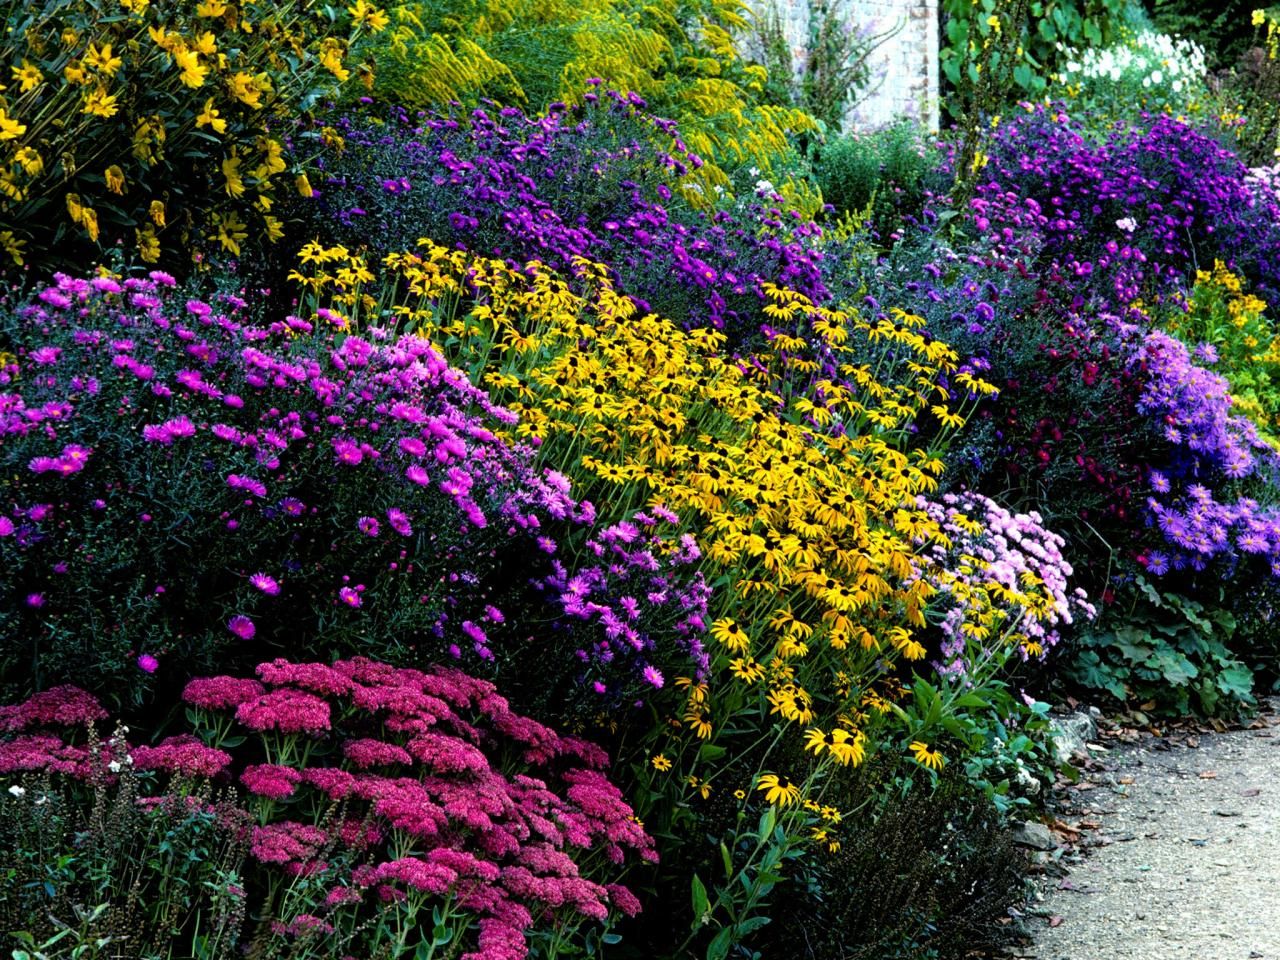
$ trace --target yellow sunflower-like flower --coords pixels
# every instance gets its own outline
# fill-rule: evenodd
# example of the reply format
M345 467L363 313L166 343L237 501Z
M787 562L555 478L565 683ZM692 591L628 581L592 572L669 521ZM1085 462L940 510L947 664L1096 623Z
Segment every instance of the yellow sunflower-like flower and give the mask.
M712 623L712 636L735 653L742 653L746 651L749 645L749 638L732 618L723 618Z
M651 757L651 763L654 769L660 772L666 772L672 769L673 764L670 759L666 758L662 753Z
M909 744L909 749L913 752L915 760L923 766L939 771L945 763L945 759L940 751L932 750L926 743L919 741L914 741Z
M757 791L764 792L766 802L783 807L789 806L799 800L801 795L801 787L788 779L771 773L761 775L756 786Z

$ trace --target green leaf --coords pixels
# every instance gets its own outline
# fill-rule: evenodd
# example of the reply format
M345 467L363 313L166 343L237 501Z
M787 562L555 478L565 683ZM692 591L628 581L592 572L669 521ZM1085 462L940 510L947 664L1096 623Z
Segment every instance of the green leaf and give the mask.
M726 927L720 931L708 946L706 953L706 960L724 960L730 948L734 931L732 927Z
M733 875L733 866L731 853L725 843L721 841L719 846L726 874L726 880L731 880Z
M1014 67L1013 74L1014 81L1023 89L1028 89L1032 84L1034 80L1034 75L1030 67L1025 63L1020 63Z
M1254 678L1251 670L1243 663L1237 661L1218 673L1215 681L1218 688L1222 693L1240 700L1252 700L1253 682Z
M691 895L693 914L693 925L695 929L702 924L703 920L709 912L710 904L705 886L699 877L694 873L691 883Z
M755 916L742 921L736 925L736 929L739 934L744 937L765 926L771 922L772 918L768 916Z

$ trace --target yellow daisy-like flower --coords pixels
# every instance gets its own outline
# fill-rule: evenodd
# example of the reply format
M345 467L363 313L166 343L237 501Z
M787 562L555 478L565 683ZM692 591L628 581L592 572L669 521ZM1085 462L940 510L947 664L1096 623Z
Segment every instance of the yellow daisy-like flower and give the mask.
M791 805L799 799L801 794L801 787L788 779L771 773L761 775L758 781L756 789L765 793L766 802L784 807Z
M219 214L215 220L216 230L214 237L222 246L225 250L239 256L241 252L240 243L246 239L248 235L246 225L234 214Z
M660 772L666 772L672 769L672 762L662 754L652 756L651 763L654 769Z
M931 769L940 770L946 761L940 751L930 749L926 743L919 741L914 741L909 744L909 749L913 752L915 760L923 766Z
M11 67L13 78L20 86L20 92L25 93L38 87L44 80L39 68L24 59L20 67Z
M156 226L163 228L166 224L166 216L165 205L163 201L157 199L152 201L149 206L149 215Z
M694 775L690 774L686 781L690 787L704 799L708 799L712 791L712 787L710 782L701 779Z
M723 618L712 623L712 636L735 653L742 653L746 651L749 645L749 639L745 632L730 618Z
M83 58L84 65L109 78L114 76L121 66L123 62L121 58L114 55L110 43L104 44L100 47L91 42Z
M219 112L214 106L213 99L209 97L202 111L197 117L195 122L197 127L209 126L216 134L224 134L227 128L227 121L221 118Z
M116 96L107 93L105 88L98 87L86 97L82 112L86 114L100 117L104 119L109 119L117 114L119 110Z
M194 50L183 49L173 52L174 61L181 71L179 79L186 86L193 89L197 89L203 86L209 69L199 62L198 54Z
M15 139L26 132L27 126L8 116L3 106L0 106L0 141Z
M161 252L161 246L152 225L148 224L143 227L135 230L136 240L140 258L146 263L153 263L159 260Z
M221 0L204 0L196 6L196 15L199 17L209 19L221 17L226 13L227 7Z
M22 147L15 152L14 159L28 176L36 176L43 172L44 166L43 158L36 150L30 147Z

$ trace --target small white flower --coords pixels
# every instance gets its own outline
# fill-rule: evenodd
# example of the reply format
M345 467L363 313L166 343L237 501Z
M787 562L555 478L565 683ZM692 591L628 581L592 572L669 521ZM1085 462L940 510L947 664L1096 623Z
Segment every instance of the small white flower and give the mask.
M20 798L25 795L26 791L23 787L15 784L8 788L8 792L16 798Z
M121 769L121 762L114 760L107 764L107 768L110 772L114 773L118 773Z
M42 806L48 804L48 797L45 795L41 795L38 799L34 801L36 806Z
M1132 233L1136 230L1138 225L1135 219L1131 217L1116 220L1116 226L1123 231L1130 233Z

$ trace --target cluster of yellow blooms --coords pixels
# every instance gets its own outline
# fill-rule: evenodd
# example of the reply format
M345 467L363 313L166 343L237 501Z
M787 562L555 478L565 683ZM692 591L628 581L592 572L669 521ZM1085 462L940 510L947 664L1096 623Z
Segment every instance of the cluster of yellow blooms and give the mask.
M1229 381L1234 407L1258 426L1261 436L1280 448L1280 342L1263 300L1244 291L1242 281L1218 260L1212 271L1199 270L1185 312L1175 311L1165 319L1165 327L1191 347L1203 343L1211 345L1218 354L1214 369Z
M2 45L10 86L0 86L0 228L0 244L19 265L32 239L47 247L49 239L32 231L58 228L48 212L63 207L72 228L96 244L105 229L132 231L137 257L152 264L161 257L162 236L172 231L184 246L201 233L237 256L252 224L271 242L282 236L282 223L271 214L278 175L285 171L284 149L266 122L280 109L292 109L301 97L344 83L357 69L371 85L371 68L354 64L354 46L363 34L385 28L386 15L362 0L347 8L342 35L311 0L234 3L210 0L184 5L152 5L149 0L111 0L105 5L78 0L50 5L10 27ZM183 165L181 177L159 176L154 167Z
M315 298L372 313L432 340L447 358L521 416L512 439L536 440L544 456L611 520L645 505L660 504L678 512L703 551L703 571L714 584L713 669L707 683L679 677L686 706L669 724L677 752L709 744L751 712L782 730L797 730L817 766L857 766L868 754L875 728L902 692L892 673L896 660L922 660L929 598L944 584L966 609L966 628L998 645L1010 603L1031 607L1049 603L1030 584L1024 596L972 576L983 564L978 557L958 575L929 565L920 545L951 543L916 498L935 489L942 468L941 445L964 418L941 379L976 397L993 388L958 371L955 351L920 334L921 319L898 312L885 320L819 307L792 291L768 286L764 311L781 334L749 358L729 356L720 333L704 329L686 331L656 315L640 315L633 301L614 290L605 267L582 261L573 285L536 262L522 270L423 240L420 252L389 255L380 287L397 291L394 304L381 303L365 291L369 272L347 252L307 247L310 276L298 276ZM930 416L938 426L930 445L913 445L907 426ZM922 743L911 749L920 764L937 767L942 757ZM712 778L692 775L694 794L709 795ZM652 768L670 770L666 754L657 755ZM331 262L347 272L340 284Z

